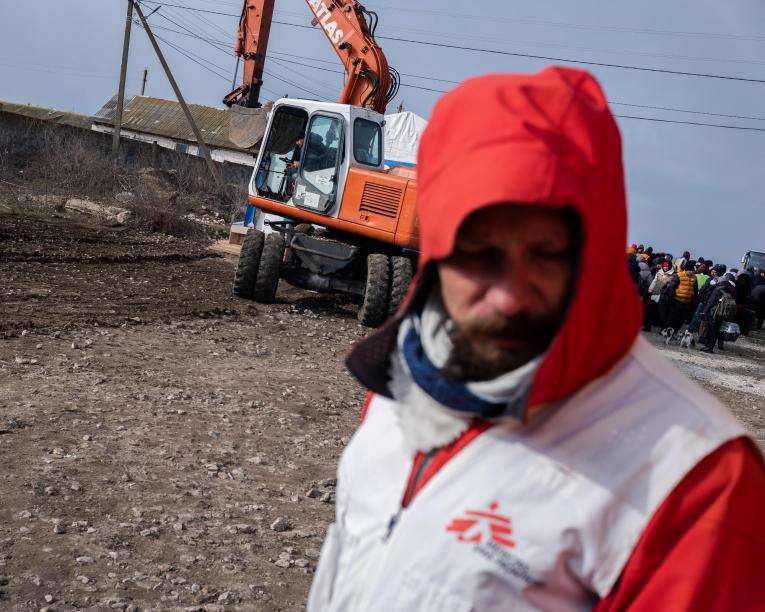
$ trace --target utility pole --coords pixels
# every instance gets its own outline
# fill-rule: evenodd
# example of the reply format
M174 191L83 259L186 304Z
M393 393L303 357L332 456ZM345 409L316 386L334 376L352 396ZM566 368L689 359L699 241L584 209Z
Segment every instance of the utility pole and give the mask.
M145 92L146 82L147 84L148 73L148 69L144 69L142 84L141 89L141 96L144 96Z
M128 0L128 6L124 37L121 67L115 123L113 132L112 153L115 160L118 153L123 113L125 89L129 50L133 11L133 0Z
M224 192L224 184L222 176L219 170L212 158L209 150L205 143L202 135L187 105L157 42L141 9L141 6L133 0L129 0L130 4L135 6L136 11L170 83L189 123L195 135L199 147L211 173L220 191Z

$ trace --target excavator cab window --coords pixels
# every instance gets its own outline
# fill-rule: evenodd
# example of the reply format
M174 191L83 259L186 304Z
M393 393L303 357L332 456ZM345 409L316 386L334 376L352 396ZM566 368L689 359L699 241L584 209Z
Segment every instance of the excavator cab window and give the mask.
M302 177L308 185L322 195L329 196L336 191L337 169L342 149L342 118L321 114L314 114L311 119L305 143L305 147L301 167Z
M354 140L353 147L355 160L359 163L374 166L379 166L382 156L382 137L380 124L361 118L357 118L354 123Z
M305 138L308 115L304 109L287 106L281 106L276 111L271 126L258 170L254 181L257 192L260 196L287 203L294 188L294 174L288 167L299 148L297 144L299 140ZM305 149L305 142L301 148Z

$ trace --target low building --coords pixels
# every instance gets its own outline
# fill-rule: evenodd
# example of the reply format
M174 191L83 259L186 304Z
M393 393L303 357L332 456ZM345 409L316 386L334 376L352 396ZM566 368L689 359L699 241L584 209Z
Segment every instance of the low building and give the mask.
M153 144L163 148L201 157L194 133L179 103L174 101L138 95L125 97L121 133L122 138ZM201 105L189 104L189 109L215 161L254 167L256 159L257 151L253 152L239 148L229 140L229 116L226 110ZM109 134L113 133L116 117L117 97L116 95L93 115L91 128L95 131Z

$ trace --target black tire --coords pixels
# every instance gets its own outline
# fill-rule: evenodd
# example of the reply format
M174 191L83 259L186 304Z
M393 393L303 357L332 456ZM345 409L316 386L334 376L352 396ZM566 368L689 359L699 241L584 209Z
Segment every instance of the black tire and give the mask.
M233 292L236 296L247 299L252 299L259 265L263 249L265 236L263 232L258 230L252 229L246 235L242 244L238 264L236 269L233 287Z
M271 233L266 236L254 287L253 298L257 301L263 303L271 303L274 301L279 280L281 267L284 256L285 247L283 237L278 233Z
M358 314L358 319L361 324L370 327L378 327L387 317L390 294L390 266L389 259L385 254L374 253L368 255L366 262L367 266L366 283L364 299Z
M397 311L406 296L409 286L413 276L414 268L412 260L407 257L401 256L392 256L390 259L390 266L391 272L390 281L391 285L390 292L390 299L388 309L388 316L393 316Z

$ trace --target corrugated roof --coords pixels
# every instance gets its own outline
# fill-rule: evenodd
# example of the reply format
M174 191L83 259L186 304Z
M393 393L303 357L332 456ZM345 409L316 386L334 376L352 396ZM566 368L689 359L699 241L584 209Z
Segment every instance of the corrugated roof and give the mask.
M130 96L125 99L122 128L139 132L196 143L196 139L179 103L174 101L142 96ZM242 150L229 140L229 118L226 110L199 105L189 104L189 109L207 144L212 147ZM117 97L115 94L93 117L93 122L113 126L116 116Z
M86 129L90 129L93 120L89 116L76 113L63 111L25 104L16 103L4 101L0 101L0 112L23 116L28 118Z

